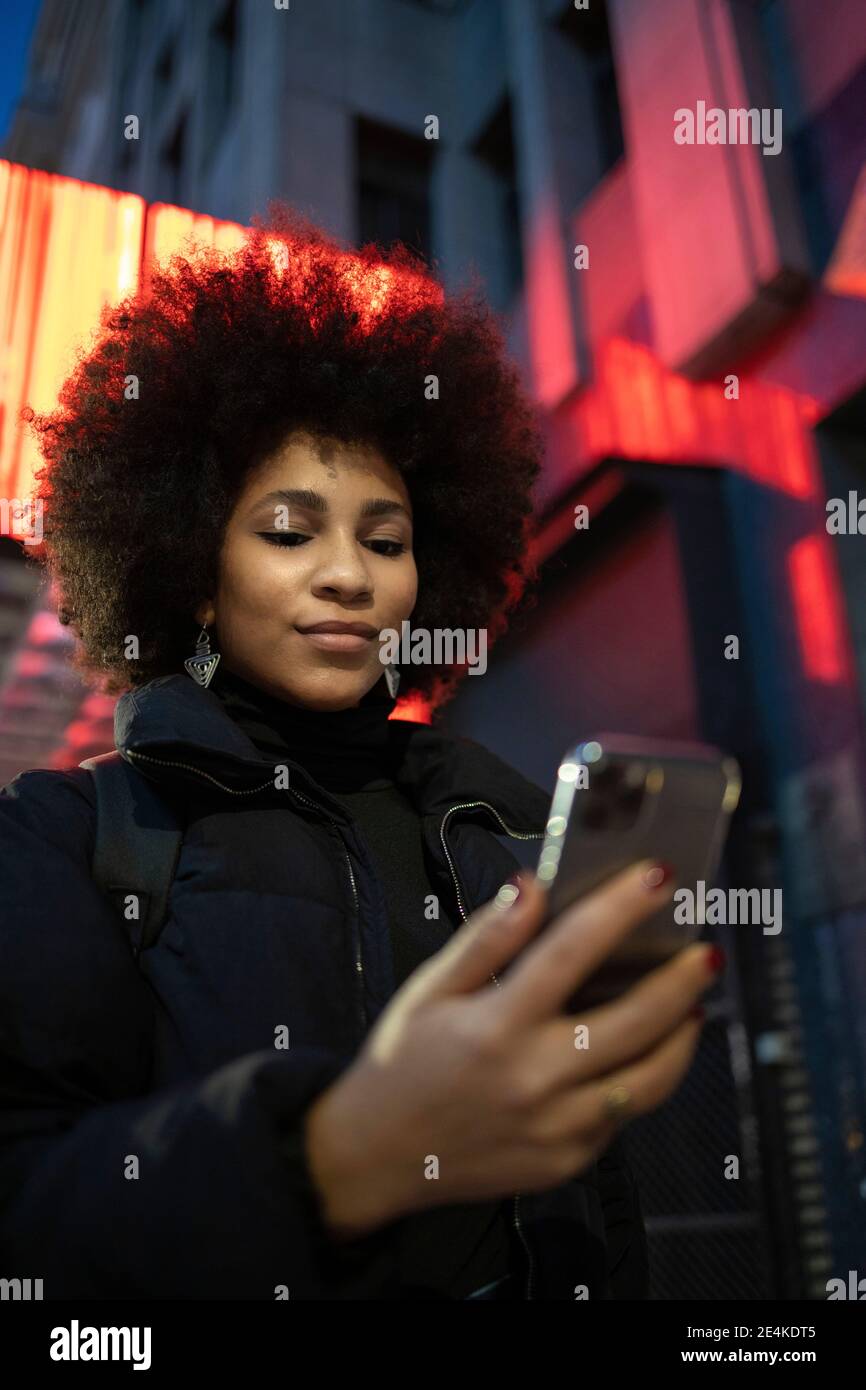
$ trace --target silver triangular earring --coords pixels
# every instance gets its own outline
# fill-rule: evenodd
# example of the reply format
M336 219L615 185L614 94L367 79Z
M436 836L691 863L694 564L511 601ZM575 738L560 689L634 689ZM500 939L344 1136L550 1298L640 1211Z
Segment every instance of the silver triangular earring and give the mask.
M396 699L400 680L400 673L394 663L388 663L385 667L385 679L391 699Z
M211 653L210 640L207 634L207 623L202 628L196 643L196 650L194 655L184 661L185 670L199 686L206 688L210 684L220 658L220 653Z

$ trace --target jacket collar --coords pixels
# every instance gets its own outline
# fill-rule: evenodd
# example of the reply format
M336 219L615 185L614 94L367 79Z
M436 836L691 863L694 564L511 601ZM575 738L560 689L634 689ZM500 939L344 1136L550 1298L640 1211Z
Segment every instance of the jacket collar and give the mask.
M182 673L155 679L122 695L115 708L115 745L122 756L155 781L174 780L215 783L230 792L247 792L273 781L274 767L226 712L217 696ZM406 721L391 721L399 753L397 781L422 815L442 817L447 811L466 803L487 802L510 830L538 832L544 829L551 796L473 740L450 736L429 725ZM345 822L351 820L342 804L321 787L301 765L286 758L291 786L319 804L334 819Z

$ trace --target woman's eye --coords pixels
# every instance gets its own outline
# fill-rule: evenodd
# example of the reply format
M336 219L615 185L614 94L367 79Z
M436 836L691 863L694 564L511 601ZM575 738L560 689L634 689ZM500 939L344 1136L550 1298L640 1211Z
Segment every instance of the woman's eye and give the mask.
M278 532L262 532L256 533L269 543L278 546L294 548L312 539L312 537L304 533L283 530ZM382 538L372 540L366 543L378 553L390 557L395 557L403 553L407 548L403 542Z
M281 531L274 533L258 533L263 539L272 544L280 546L287 546L294 547L312 538L302 533L287 531Z
M383 539L369 541L370 546L376 549L378 553L391 557L395 557L405 551L406 547L402 542L391 540ZM379 550L378 547L384 547Z

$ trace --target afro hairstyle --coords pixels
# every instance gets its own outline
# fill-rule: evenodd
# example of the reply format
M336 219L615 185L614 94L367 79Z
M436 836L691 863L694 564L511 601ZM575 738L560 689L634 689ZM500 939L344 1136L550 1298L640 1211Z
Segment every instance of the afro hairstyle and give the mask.
M59 617L78 637L73 665L111 694L181 670L198 633L194 612L215 590L225 526L250 472L292 433L376 448L402 474L412 502L419 587L411 628L486 629L490 644L504 631L533 577L529 555L533 484L539 474L543 447L539 420L481 289L474 281L449 297L423 261L402 243L349 250L287 205L274 201L232 252L192 245L151 270L141 289L106 309L88 347L81 347L51 414L25 410L44 462L36 476L44 516L42 545L33 551L54 584ZM466 669L413 665L401 667L401 695L420 695L435 707L451 696ZM136 658L127 656L130 634L138 637Z

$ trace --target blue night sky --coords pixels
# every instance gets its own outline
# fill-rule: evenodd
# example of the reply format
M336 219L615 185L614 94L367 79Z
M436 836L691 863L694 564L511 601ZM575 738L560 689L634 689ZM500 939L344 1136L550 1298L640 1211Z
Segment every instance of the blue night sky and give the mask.
M42 0L0 0L0 145L6 138L13 110L19 97L24 76L29 45Z

